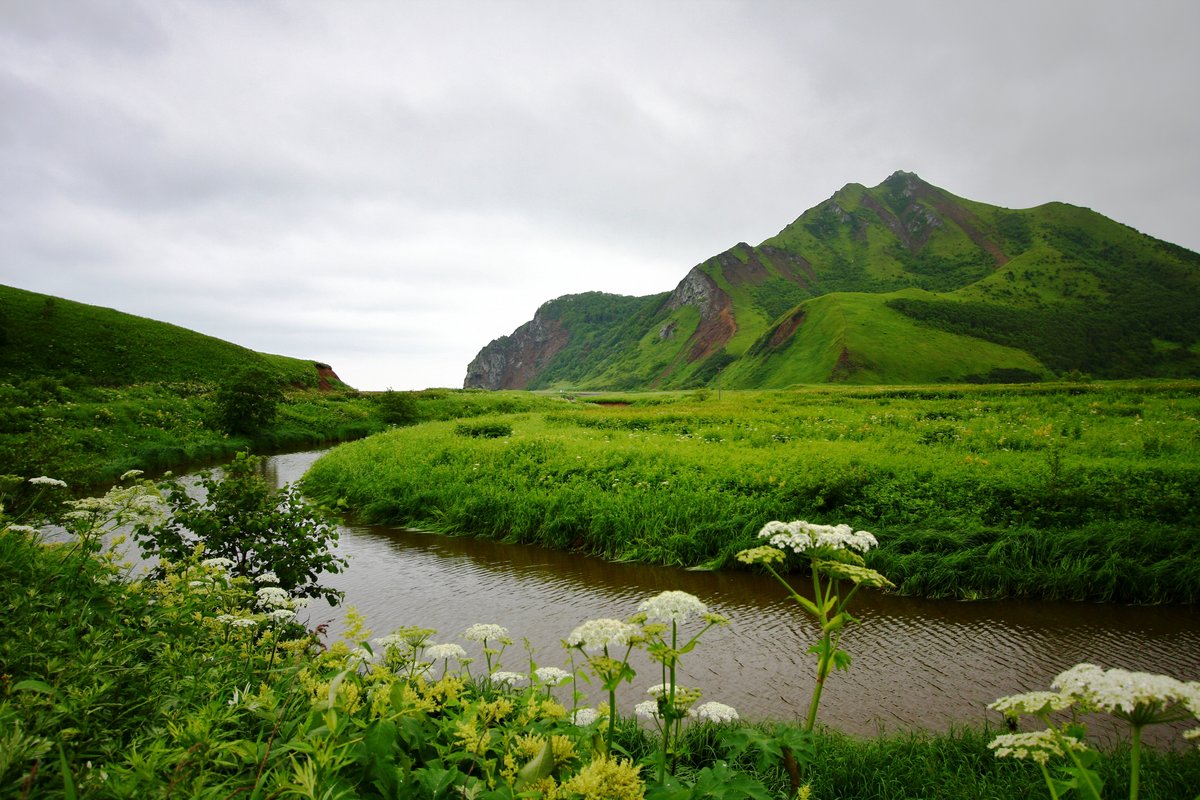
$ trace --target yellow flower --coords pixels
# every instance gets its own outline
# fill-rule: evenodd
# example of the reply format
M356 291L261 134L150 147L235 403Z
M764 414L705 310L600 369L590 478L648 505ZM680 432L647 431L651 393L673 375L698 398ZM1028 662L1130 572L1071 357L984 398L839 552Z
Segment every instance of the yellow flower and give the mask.
M579 773L563 783L561 788L564 795L569 796L574 793L582 796L583 800L643 800L645 788L640 779L638 768L629 761L624 761L606 756L600 756L581 769Z

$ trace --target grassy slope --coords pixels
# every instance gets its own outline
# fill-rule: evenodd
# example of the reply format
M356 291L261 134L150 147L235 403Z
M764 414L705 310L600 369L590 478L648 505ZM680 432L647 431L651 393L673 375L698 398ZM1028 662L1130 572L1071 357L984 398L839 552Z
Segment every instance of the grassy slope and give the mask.
M0 285L0 380L17 381L36 376L69 377L104 386L121 386L147 382L215 381L237 367L251 363L262 363L279 373L287 383L315 387L318 379L312 361L259 353L237 345L169 324L112 310Z
M1196 377L1200 369L1200 254L1156 240L1085 208L1056 203L1015 211L961 198L899 173L873 188L850 184L756 247L740 244L699 266L730 299L737 329L719 352L696 362L683 339L697 328L679 326L680 338L665 345L652 342L664 319L636 331L627 319L621 337L604 337L589 330L588 367L572 371L571 386L616 389L677 388L712 385L754 388L827 381L925 383L1007 373L1007 380L1081 371L1104 377ZM763 357L763 341L800 305L810 318L795 334L798 340ZM831 324L825 298L846 294L835 303L845 324ZM799 270L778 269L781 258L805 265ZM836 368L844 347L854 369ZM910 301L884 308L882 301L898 298ZM818 332L834 339L812 342Z

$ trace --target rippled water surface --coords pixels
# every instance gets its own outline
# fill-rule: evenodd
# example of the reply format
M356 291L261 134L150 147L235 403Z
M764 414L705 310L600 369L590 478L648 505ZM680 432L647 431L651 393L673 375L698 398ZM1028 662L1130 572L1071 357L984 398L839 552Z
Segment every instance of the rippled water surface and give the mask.
M820 633L769 577L742 573L698 572L634 564L616 564L546 549L372 526L343 527L340 549L351 560L348 572L323 581L347 592L345 604L357 607L377 636L399 626L416 625L438 629L437 641L463 641L457 636L469 623L486 622L507 626L517 643L504 654L504 667L516 671L528 666L520 639L529 638L540 665L563 665L566 657L559 643L579 623L596 617L629 617L643 599L670 588L692 593L732 621L728 627L710 630L696 650L683 658L685 681L704 690L704 699L729 703L747 717L789 719L803 716L813 687L814 657L804 652ZM953 723L977 723L989 716L984 706L999 696L1046 687L1057 673L1082 661L1200 681L1200 613L1192 607L1130 607L1019 601L962 603L859 593L851 609L862 622L845 635L842 646L854 656L851 670L831 676L822 697L820 720L843 731L870 734L881 728L920 727L942 732ZM273 457L267 467L278 482L295 482L320 453L301 453ZM654 664L635 660L639 676L623 699L629 701L659 680ZM313 609L312 623L332 620L336 632L342 609Z

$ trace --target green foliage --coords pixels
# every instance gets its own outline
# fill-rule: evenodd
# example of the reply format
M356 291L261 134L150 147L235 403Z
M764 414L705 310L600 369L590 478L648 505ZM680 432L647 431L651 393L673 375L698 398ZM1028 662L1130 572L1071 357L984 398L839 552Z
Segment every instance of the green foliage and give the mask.
M702 401L687 395L629 396L630 405L559 403L553 411L525 412L500 419L512 425L512 435L499 440L455 436L453 423L426 423L340 447L317 462L306 477L306 489L329 505L342 502L368 520L584 551L608 558L690 566L729 564L770 519L840 520L877 533L881 545L867 555L867 565L889 577L905 594L961 598L1027 596L1126 602L1195 602L1200 600L1200 542L1190 533L1200 521L1200 441L1193 435L1200 394L1193 382L1156 384L1067 384L846 388L763 393L725 391Z
M218 384L214 397L214 401L220 426L228 433L253 435L261 432L274 422L278 408L284 398L279 376L264 367L248 366L238 370Z
M494 421L474 421L458 423L454 428L454 433L459 436L471 438L484 438L493 439L507 437L512 434L512 425L506 422Z
M381 419L389 425L409 425L417 421L419 414L418 401L412 392L399 392L388 389L383 393L375 396L374 400L379 407Z
M172 513L167 521L140 525L136 532L144 556L174 562L184 561L200 547L207 558L224 558L232 561L231 574L253 579L271 571L279 585L296 597L322 597L335 605L343 593L320 585L317 580L324 573L338 574L346 567L346 560L336 555L337 529L291 486L276 492L260 474L262 460L240 452L219 477L210 472L201 473L202 498L194 497L186 484L178 480L164 482L163 488Z

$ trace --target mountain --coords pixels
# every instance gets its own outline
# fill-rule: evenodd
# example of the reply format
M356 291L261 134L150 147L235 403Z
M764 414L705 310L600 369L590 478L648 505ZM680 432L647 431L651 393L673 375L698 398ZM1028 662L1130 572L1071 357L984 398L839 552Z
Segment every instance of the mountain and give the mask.
M14 383L46 377L109 386L119 386L152 382L215 382L237 368L254 364L266 366L292 385L318 387L343 384L328 365L312 361L262 353L180 327L117 311L6 286L0 286L0 382Z
M468 367L465 388L673 389L715 385L727 388L775 388L804 383L901 383L1037 381L1077 371L1101 378L1200 376L1200 254L1142 234L1088 209L1056 202L1017 211L960 198L907 172L896 172L873 189L851 183L756 247L742 242L692 268L672 292L638 298L591 292L545 302L530 322L486 345Z

